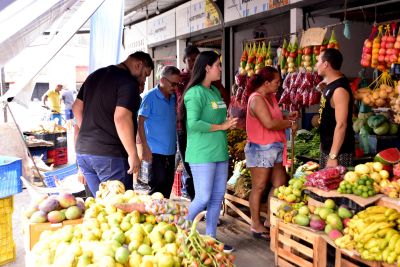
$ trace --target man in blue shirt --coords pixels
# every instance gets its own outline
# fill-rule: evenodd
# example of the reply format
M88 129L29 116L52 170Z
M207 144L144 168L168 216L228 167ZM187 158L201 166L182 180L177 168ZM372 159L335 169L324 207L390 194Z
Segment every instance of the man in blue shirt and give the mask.
M145 94L140 107L138 115L138 131L142 143L143 151L142 160L152 163L151 172L149 178L150 193L160 192L168 199L171 192L174 179L176 144L176 102L175 91L180 81L180 70L173 66L165 66L162 70L161 75L160 84Z

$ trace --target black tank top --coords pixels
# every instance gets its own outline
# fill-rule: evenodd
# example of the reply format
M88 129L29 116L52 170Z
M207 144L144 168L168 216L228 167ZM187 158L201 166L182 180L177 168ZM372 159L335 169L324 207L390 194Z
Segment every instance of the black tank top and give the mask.
M335 90L340 87L344 88L348 92L350 96L350 100L348 105L347 128L346 128L344 141L340 149L339 154L346 153L354 153L355 149L355 134L352 127L352 118L354 98L350 87L348 79L346 77L342 77L327 85L322 95L321 101L320 114L321 118L320 125L320 129L321 151L327 154L330 153L331 146L332 146L335 127L336 127L335 110L331 105L330 102Z

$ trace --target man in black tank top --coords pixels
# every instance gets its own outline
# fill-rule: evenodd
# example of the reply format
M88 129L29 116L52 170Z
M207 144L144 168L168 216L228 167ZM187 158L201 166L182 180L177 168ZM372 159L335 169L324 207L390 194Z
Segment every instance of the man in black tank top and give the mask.
M352 118L354 98L348 80L340 71L343 59L342 55L339 50L331 48L326 50L320 54L317 64L318 74L322 76L327 84L323 91L320 109L320 123L321 149L320 168L330 167L334 167L339 165L351 167L355 148L354 132L352 128Z

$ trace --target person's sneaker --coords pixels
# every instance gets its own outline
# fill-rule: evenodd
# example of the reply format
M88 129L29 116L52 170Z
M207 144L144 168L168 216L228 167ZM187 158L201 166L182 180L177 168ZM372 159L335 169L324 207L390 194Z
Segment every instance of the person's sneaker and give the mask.
M224 250L223 248L224 253L225 253L229 254L235 250L232 246L225 244L224 245Z

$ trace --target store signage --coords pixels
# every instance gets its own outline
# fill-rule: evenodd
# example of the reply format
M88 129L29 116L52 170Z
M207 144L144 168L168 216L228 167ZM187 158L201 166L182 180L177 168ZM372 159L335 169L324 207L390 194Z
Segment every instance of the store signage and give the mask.
M287 0L269 0L269 9L272 9L283 6L288 4L289 1Z
M124 29L124 45L125 51L128 55L137 51L143 51L147 52L147 23L148 22L145 21L138 23Z
M221 22L219 15L211 0L193 0L176 8L176 32L177 36L195 32L201 30L220 24Z
M263 12L279 7L286 5L295 0L288 1L290 0L224 0L224 18L225 22L233 21L236 20L254 15Z
M151 44L170 39L175 37L175 9L172 9L172 10L148 20L147 30L148 40L148 44Z
M304 47L317 45L321 45L326 34L327 30L327 28L311 28L303 32L300 43L300 47Z

